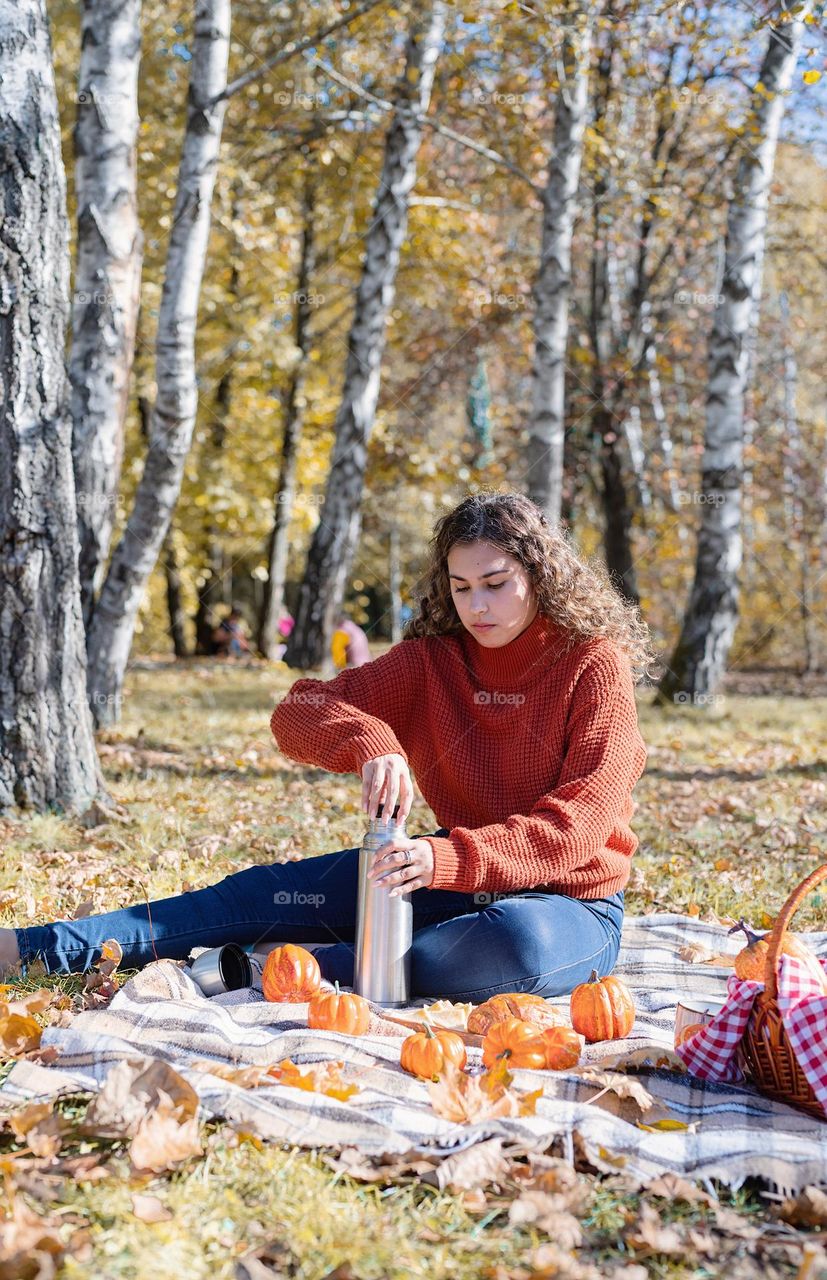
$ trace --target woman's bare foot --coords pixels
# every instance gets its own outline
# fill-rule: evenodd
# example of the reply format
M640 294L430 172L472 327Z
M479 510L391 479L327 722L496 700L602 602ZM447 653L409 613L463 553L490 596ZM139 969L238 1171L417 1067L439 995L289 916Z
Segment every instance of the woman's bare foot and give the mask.
M20 960L20 956L16 934L14 929L0 928L0 977L17 966Z

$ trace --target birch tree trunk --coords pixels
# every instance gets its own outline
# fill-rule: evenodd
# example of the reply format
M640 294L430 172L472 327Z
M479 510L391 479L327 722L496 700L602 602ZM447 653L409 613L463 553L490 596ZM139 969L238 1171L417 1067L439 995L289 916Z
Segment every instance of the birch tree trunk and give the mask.
M708 705L723 678L738 618L739 588L738 575L742 558L741 505L744 426L744 401L747 384L750 329L757 322L770 187L785 94L790 84L803 31L803 18L811 6L805 5L797 19L770 29L769 42L753 93L727 222L724 275L709 342L705 440L700 494L702 498L694 580L681 632L656 696L660 702L681 701Z
M166 595L170 635L172 639L175 658L182 659L188 657L189 653L186 637L186 616L182 599L182 580L175 541L173 524L170 524L163 545L163 560L166 585Z
M445 31L446 9L443 0L434 0L419 11L408 37L404 72L396 89L393 118L387 136L382 172L365 246L365 258L349 340L342 401L336 418L333 455L325 493L323 514L313 536L297 606L295 622L284 657L288 665L305 668L318 667L328 649L360 532L360 505L364 483L368 446L377 404L387 316L393 302L400 253L407 226L409 196L416 179L416 164L438 56Z
M277 647L281 642L277 624L285 609L285 587L289 544L288 539L292 509L295 501L298 457L304 417L304 385L307 371L312 305L311 287L316 261L314 220L315 190L312 180L309 176L305 183L303 198L303 230L294 309L294 341L299 354L287 388L280 467L274 503L274 516L268 551L268 577L259 624L258 645L260 652L269 659L274 658Z
M624 434L619 379L612 379L611 370L621 337L614 331L610 274L609 226L604 208L608 206L610 184L603 167L599 165L593 187L592 213L593 241L590 283L589 327L594 360L591 388L594 404L591 420L600 447L601 496L604 518L604 546L607 569L618 590L630 601L637 604L639 599L632 544L632 509L627 490L621 453L621 442ZM595 122L606 121L613 88L613 67L616 39L615 27L611 26L598 63L595 108Z
M69 362L73 453L79 529L81 599L85 626L89 628L96 594L102 582L114 520L123 449L123 434L139 304L143 238L139 227L136 190L137 88L141 36L140 27L141 0L83 0L78 103L75 131L77 218L77 257L72 306L72 336Z
M803 447L796 402L797 398L798 368L791 333L789 299L787 292L783 290L780 295L781 332L783 353L784 453L784 499L786 544L800 560L800 592L795 590L799 600L804 654L802 673L811 673L817 670L817 653L810 567L811 546L808 534L803 488L804 484Z
M105 794L98 768L86 690L86 659L77 567L78 547L65 355L69 278L68 225L58 112L45 0L0 0L0 360L0 659L0 810L14 806L82 811Z
M588 76L592 29L588 20L577 23L577 16L567 24L562 46L551 155L544 194L540 268L535 282L534 353L532 404L526 453L528 494L555 525L561 517L563 478L563 452L565 429L565 361L568 337L571 284L571 249L588 101Z
M156 350L157 397L151 417L150 438L144 469L123 537L115 550L95 609L88 640L90 682L93 711L98 724L114 722L120 714L121 692L138 610L149 577L156 562L177 500L196 416L195 335L198 303L210 228L210 209L225 111L231 0L197 0L187 117L159 317Z

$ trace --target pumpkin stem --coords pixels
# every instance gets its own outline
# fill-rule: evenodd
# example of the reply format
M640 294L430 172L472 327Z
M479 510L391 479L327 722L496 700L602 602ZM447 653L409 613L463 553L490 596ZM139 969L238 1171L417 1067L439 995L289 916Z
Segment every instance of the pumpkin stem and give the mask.
M591 983L599 983L600 979L597 969L593 969L590 976L589 981Z
M434 1033L430 1023L427 1018L424 1019L426 1035L428 1039L434 1038Z
M339 990L339 985L338 980L335 980L334 983L335 995L338 997L340 993Z
M737 924L731 927L728 931L728 936L739 931L743 932L747 939L748 944L751 945L761 940L765 935L758 934L751 930L742 917Z

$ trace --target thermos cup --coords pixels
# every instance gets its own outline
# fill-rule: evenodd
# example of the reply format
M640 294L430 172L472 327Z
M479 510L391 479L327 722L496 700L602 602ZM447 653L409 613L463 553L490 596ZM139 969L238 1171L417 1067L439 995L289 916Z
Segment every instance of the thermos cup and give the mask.
M231 943L220 947L207 950L197 957L190 967L190 975L205 995L211 996L229 991L242 989L252 985L252 967L249 957L238 945Z
M413 930L413 910L410 892L391 897L388 888L380 881L369 881L368 873L376 850L399 834L405 836L404 820L397 822L398 804L390 817L383 817L381 804L375 819L371 819L360 849L359 861L354 980L354 991L376 1004L389 1007L410 1003L411 977L411 953Z

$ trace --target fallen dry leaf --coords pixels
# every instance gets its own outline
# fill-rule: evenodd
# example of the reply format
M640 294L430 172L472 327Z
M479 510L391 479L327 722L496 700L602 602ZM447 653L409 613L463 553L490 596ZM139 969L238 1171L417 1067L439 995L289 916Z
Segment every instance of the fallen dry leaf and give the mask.
M138 1170L160 1173L173 1168L184 1159L201 1155L203 1150L199 1134L197 1117L186 1115L184 1108L161 1090L157 1103L139 1123L130 1147L130 1158L134 1167Z
M344 1101L360 1091L358 1086L344 1081L340 1075L344 1065L343 1061L310 1064L304 1072L290 1058L279 1062L273 1069L273 1074L278 1070L277 1082L286 1085L324 1094Z
M814 1228L827 1226L827 1192L815 1186L807 1186L791 1198L784 1200L778 1210L779 1217L795 1226Z
M661 1069L670 1069L680 1074L686 1074L686 1066L673 1050L656 1044L642 1047L620 1051L617 1055L601 1059L601 1065L604 1070L623 1071L634 1070L650 1067Z
M532 1269L526 1272L503 1272L503 1280L510 1280L513 1275L525 1276L525 1280L606 1280L606 1274L590 1264L582 1262L572 1253L566 1250L557 1242L546 1242L533 1249L529 1257L529 1261Z
M507 1181L512 1162L502 1152L502 1138L494 1137L473 1145L445 1158L436 1168L437 1182L440 1189L449 1188L453 1191L480 1188L490 1183L502 1186Z
M576 1217L569 1211L559 1206L560 1198L539 1190L527 1189L509 1205L509 1222L514 1226L529 1224L536 1227L552 1237L561 1248L568 1250L578 1248L583 1242L582 1228Z
M583 1081L601 1091L589 1100L590 1104L596 1103L607 1093L612 1093L621 1099L633 1101L644 1114L653 1109L656 1101L640 1082L622 1073L600 1070L596 1068L587 1067L575 1072Z
M118 979L115 975L124 954L118 940L110 939L103 942L100 957L94 968L87 971L84 977L84 990L80 999L81 1008L88 1009L106 1007L118 990Z
M645 1185L645 1194L664 1198L670 1201L681 1200L690 1203L702 1203L713 1206L717 1203L711 1195L697 1184L689 1181L672 1172L665 1172Z
M59 1152L66 1127L60 1115L54 1111L54 1101L28 1104L11 1113L8 1119L9 1126L19 1141L26 1143L34 1155L41 1157L53 1157Z
M735 954L712 952L700 944L690 943L682 947L678 952L679 959L691 964L705 964L730 968L734 968Z
M80 1130L85 1136L116 1138L133 1136L149 1111L158 1104L162 1096L171 1100L185 1118L196 1116L198 1105L198 1097L191 1085L168 1064L158 1059L124 1059L111 1068L100 1091L88 1105Z
M59 1234L59 1225L34 1213L16 1192L14 1184L7 1178L0 1207L0 1274L12 1280L17 1277L31 1277L35 1280L50 1280L56 1273L56 1265L66 1252Z
M486 1118L514 1115L535 1114L537 1099L543 1094L543 1086L532 1092L518 1092L509 1088L513 1078L503 1062L480 1076L470 1076L450 1062L445 1065L439 1082L426 1081L434 1110L437 1114L456 1123L467 1123Z
M49 988L40 988L22 995L16 994L20 989L14 984L2 984L0 988L0 1016L10 1014L33 1015L44 1012L55 1000L57 993Z
M267 1065L257 1065L239 1066L214 1060L195 1060L188 1063L189 1068L211 1074L246 1089L273 1084L280 1073L278 1069Z
M0 1014L0 1061L16 1058L39 1047L41 1036L41 1027L33 1017L18 1013Z
M642 1200L640 1206L638 1220L634 1227L626 1233L625 1239L628 1246L638 1254L686 1254L686 1239L674 1226L664 1225L653 1207Z
M411 1017L416 1020L431 1023L431 1025L457 1030L466 1030L468 1017L474 1006L471 1002L464 1002L454 1003L443 999L437 1000L427 1006L419 1008L412 1012Z
M157 1196L149 1194L133 1193L132 1198L132 1210L135 1217L146 1223L153 1223L170 1220L174 1215Z

